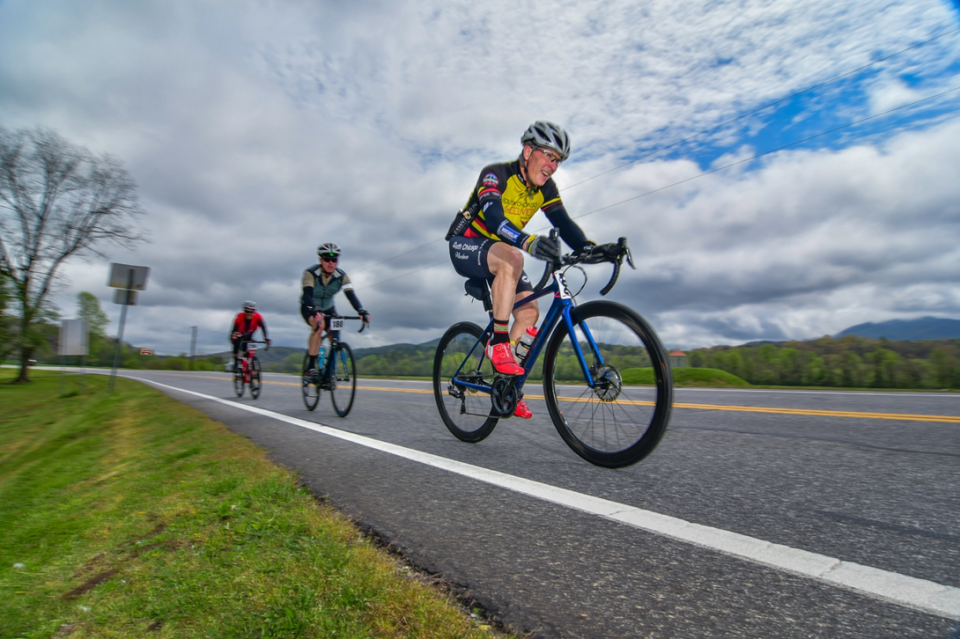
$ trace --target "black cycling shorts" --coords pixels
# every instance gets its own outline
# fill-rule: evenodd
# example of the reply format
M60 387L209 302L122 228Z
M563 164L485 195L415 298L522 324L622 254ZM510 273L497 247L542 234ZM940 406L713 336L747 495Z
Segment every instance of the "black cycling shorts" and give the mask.
M489 270L487 262L488 253L494 241L487 238L469 238L461 236L454 236L449 242L449 251L451 260L458 274L470 279L484 279L490 282L494 280L494 276ZM516 292L533 292L533 287L527 274L523 271L517 285Z

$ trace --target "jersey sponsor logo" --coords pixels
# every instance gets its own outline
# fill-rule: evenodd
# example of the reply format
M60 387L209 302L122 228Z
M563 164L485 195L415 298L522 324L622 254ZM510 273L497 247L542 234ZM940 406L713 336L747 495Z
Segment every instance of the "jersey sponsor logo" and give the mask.
M480 246L475 244L470 243L454 242L453 244L453 248L458 251L475 251L479 250Z
M504 220L500 225L497 230L498 235L507 239L515 243L520 237L520 233L511 227L510 228L508 220Z
M490 186L496 186L499 182L499 181L496 175L492 173L490 173L483 177L482 184Z

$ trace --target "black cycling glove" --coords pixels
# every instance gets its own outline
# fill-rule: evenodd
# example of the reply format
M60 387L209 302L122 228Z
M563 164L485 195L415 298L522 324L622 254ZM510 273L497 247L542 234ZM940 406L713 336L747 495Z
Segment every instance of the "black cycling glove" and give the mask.
M559 243L547 236L538 235L534 235L529 239L525 250L535 258L546 261L556 261L560 255Z

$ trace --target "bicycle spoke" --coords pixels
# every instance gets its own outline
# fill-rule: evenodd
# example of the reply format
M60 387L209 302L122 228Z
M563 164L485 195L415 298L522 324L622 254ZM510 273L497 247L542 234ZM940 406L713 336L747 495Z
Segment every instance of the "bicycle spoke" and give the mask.
M635 463L651 452L665 432L672 401L672 387L664 349L655 334L638 315L619 304L603 301L584 304L573 312L576 340L593 380L592 386L588 384L564 326L559 326L552 337L546 352L544 384L551 415L559 433L578 454L595 464L616 467ZM638 376L644 368L653 370L657 383L651 387L632 386L624 382L624 376Z
M434 363L433 380L435 400L445 425L455 436L464 441L476 442L488 437L499 419L491 416L491 398L489 392L473 389L463 384L473 384L489 389L494 377L492 365L483 355L482 344L477 344L483 330L474 324L465 322L453 326L445 334L438 345Z

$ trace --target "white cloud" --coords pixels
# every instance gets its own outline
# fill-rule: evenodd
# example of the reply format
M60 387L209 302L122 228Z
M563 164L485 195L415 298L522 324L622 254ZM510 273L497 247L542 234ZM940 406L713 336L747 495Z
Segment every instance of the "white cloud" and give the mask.
M576 155L556 176L561 188L598 175L640 149L671 143L726 119L909 46L953 26L944 3L807 2L604 2L585 12L582 3L554 2L549 13L533 2L206 2L46 2L4 0L0 5L0 125L54 127L70 140L120 157L139 184L154 242L129 253L110 250L108 259L152 266L151 282L126 334L137 343L149 340L162 352L179 352L192 324L215 345L240 300L253 297L263 305L270 327L287 343L300 344L303 328L296 310L299 276L321 241L337 241L346 251L343 262L377 325L357 346L430 339L458 316L483 317L461 294L461 281L447 264L442 234L484 164L515 156L520 132L532 119L551 118L570 128ZM562 193L575 216L634 199L580 219L589 236L600 241L630 236L641 270L626 273L614 294L648 312L678 346L768 335L810 337L892 314L960 314L955 284L944 276L955 263L957 154L945 141L958 135L955 120L933 129L898 135L875 147L786 152L637 198L700 173L696 159L648 161L610 172ZM952 78L947 60L957 59L958 39L946 37L885 64L864 104L825 104L863 115L904 101L912 90L897 74L927 72L940 87ZM69 286L58 300L69 316L78 290L90 290L106 301L106 263L78 263L68 268ZM736 127L751 127L749 119L714 136L730 146L718 164L750 156ZM606 276L590 271L593 295Z

